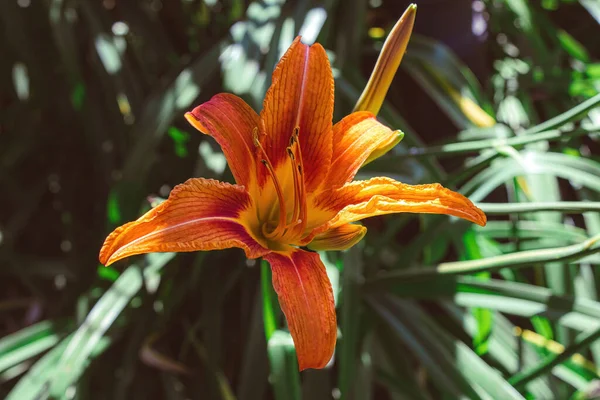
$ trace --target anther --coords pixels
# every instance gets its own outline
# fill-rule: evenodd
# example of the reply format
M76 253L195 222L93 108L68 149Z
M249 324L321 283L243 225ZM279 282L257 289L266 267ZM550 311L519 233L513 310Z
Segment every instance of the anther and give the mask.
M258 129L256 126L253 130L252 135L253 133L253 142L256 147L260 147L260 142L258 136Z

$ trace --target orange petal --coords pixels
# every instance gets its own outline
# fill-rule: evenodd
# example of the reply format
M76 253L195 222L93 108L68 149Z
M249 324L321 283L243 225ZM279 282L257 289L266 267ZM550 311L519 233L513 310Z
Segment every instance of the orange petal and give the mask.
M330 187L340 186L353 179L359 169L374 153L378 153L380 149L390 149L402 139L403 133L399 131L393 131L377 121L372 113L363 111L350 114L334 125L333 129L334 147L331 168L326 183Z
M329 230L323 233L318 235L308 244L308 248L312 250L344 250L350 248L361 240L367 232L367 228L361 225L353 224L345 224Z
M137 220L119 227L108 236L100 252L100 262L106 266L123 258L138 254L154 252L184 252L204 250L213 250L234 247L242 248L250 259L259 257L268 252L253 236L250 232L248 221L252 211L252 202L250 196L242 187L213 180L196 178L175 187L166 201L148 212Z
M255 147L253 143L253 130L259 126L259 118L255 111L239 97L229 94L217 94L209 101L197 107L185 114L186 119L198 130L215 138L221 147L236 181L239 185L243 185L248 188L253 178L255 169Z
M373 216L400 212L419 213L444 214L459 217L483 226L487 223L485 214L464 196L443 187L439 184L411 185L400 183L390 178L378 177L365 181L357 181L349 183L342 187L323 193L315 200L314 207L320 209L320 213L334 215L331 220L315 230L314 235L345 224Z
M332 152L332 126L334 83L330 65L325 51L319 43L309 47L302 43L297 37L280 61L272 75L272 84L266 95L261 114L261 140L275 169L287 159L286 148L289 144L294 128L299 127L299 138L303 159L306 189L309 193L321 183L329 168Z
M271 264L274 288L278 295L279 301L286 318L296 349L300 370L311 368L323 368L333 356L337 334L337 326L334 302L331 284L318 254L301 250L295 249L287 253L271 253L263 257Z
M363 164L363 166L378 158L382 156L395 147L404 137L404 132L397 130L393 131L393 135L388 135L379 142L379 144L375 150L373 150Z

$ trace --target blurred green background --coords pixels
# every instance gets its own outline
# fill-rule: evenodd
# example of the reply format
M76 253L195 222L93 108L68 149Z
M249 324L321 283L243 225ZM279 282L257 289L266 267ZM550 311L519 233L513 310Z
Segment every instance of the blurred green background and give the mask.
M588 399L600 396L600 152L600 0L419 0L415 33L379 118L390 126L405 131L405 139L394 151L363 169L360 177L384 175L409 183L439 182L472 198L488 215L490 222L483 228L443 216L395 215L369 220L366 240L348 252L322 254L335 291L340 334L333 362L325 370L298 372L293 345L272 290L268 266L260 261L246 261L241 251L151 255L129 259L105 269L96 260L102 240L115 226L136 218L188 177L232 178L214 140L198 133L184 121L183 113L220 92L234 92L259 111L277 59L299 33L307 44L318 41L328 50L336 79L335 121L350 112L365 84L387 34L409 2L389 0L1 0L0 11L0 396L15 400L54 399L523 399Z

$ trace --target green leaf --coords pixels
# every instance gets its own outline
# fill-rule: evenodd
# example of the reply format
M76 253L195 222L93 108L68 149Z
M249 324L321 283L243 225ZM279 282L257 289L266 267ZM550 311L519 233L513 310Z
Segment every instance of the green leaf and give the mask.
M512 158L495 159L491 166L479 173L461 187L461 192L468 195L470 199L476 202L484 198L501 185L519 176L530 175L534 172L538 174L547 174L569 180L576 185L582 185L600 193L600 178L597 174L598 166L593 162L574 157L556 153L543 153L535 151L523 151L519 153L508 151Z
M116 191L111 191L108 198L107 205L107 213L108 219L111 224L116 225L122 222L122 218L118 199Z
M399 282L431 280L443 275L454 275L471 274L486 271L490 272L509 267L523 267L546 262L554 261L571 262L582 258L588 255L600 252L600 235L574 245L556 248L519 252L476 260L442 263L435 267L415 268L395 271L380 275L370 281L370 285L376 286L381 285L391 285Z
M540 202L518 203L477 203L477 206L488 215L520 214L525 213L547 211L556 211L567 214L578 214L586 212L600 212L600 202L572 201L573 202L563 201L559 202Z
M100 264L97 268L97 275L102 279L104 279L113 282L117 280L120 274L117 270L109 266L109 267L104 266Z
M547 358L535 367L515 375L509 379L509 382L516 387L520 387L524 385L528 382L534 380L540 376L550 372L554 367L567 360L572 356L583 349L584 349L600 338L600 328L598 328L582 334L581 334L572 345L567 348L561 353Z
M488 351L487 356L492 358L496 363L510 373L515 373L520 369L522 365L526 366L535 365L539 362L539 358L535 351L531 346L525 345L514 334L516 327L506 318L498 312L492 311L495 323L488 340ZM472 315L464 311L459 307L449 301L445 301L441 304L450 314L455 321L460 324L471 337L475 336L478 330L477 323ZM547 381L542 379L527 384L525 388L537 398L551 398L553 393Z
M579 42L571 35L567 32L561 29L560 29L557 36L559 41L562 46L567 52L572 57L578 60L586 63L590 61L590 57L587 51L583 45Z
M466 141L425 148L411 148L408 153L402 156L416 157L429 156L434 155L440 157L447 157L459 154L467 153L489 149L494 149L508 146L520 148L528 144L543 141L549 141L564 140L575 137L592 134L598 131L598 128L578 128L571 130L563 130L553 129L527 135L521 135L513 137L503 137L483 140L471 141ZM488 128L491 130L501 128Z
M477 321L478 327L477 334L473 338L473 344L475 351L478 355L483 355L488 352L489 344L489 339L493 326L493 320L494 322L493 314L490 310L483 308L473 308L471 311L473 315Z
M443 350L437 340L433 341L428 337L421 336L414 326L408 324L403 318L402 313L392 309L389 299L370 297L367 300L370 306L384 322L388 325L395 336L409 348L415 355L426 367L435 385L444 393L457 397L465 396L471 399L479 399L481 398L466 378L458 369L451 354Z
M396 315L398 319L403 321L405 329L412 331L419 340L426 344L429 350L436 353L436 361L448 374L452 367L460 369L461 380L466 379L469 384L462 389L472 388L465 393L469 393L469 398L476 398L492 396L497 396L507 399L524 399L521 395L495 370L488 365L467 346L462 342L450 336L447 332L443 330L413 302L402 301L396 298L387 297L384 301L392 315ZM429 371L433 374L433 365L428 365ZM381 309L376 309L381 314ZM459 384L460 380L455 382ZM390 322L389 318L385 319ZM390 315L386 313L382 315Z
M190 137L189 133L179 129L171 125L167 131L169 136L174 142L175 152L177 156L182 158L186 157L188 153L186 145L189 141Z
M85 88L84 84L80 82L74 88L71 95L71 101L73 105L73 106L76 110L80 110L83 106L83 104L85 97Z
M482 308L474 308L470 310L477 322L477 332L473 337L473 346L477 354L480 355L487 353L489 344L489 340L493 327L493 313L489 310ZM465 255L464 259L469 260L479 259L483 258L478 243L479 236L472 229L467 231L463 237L463 241L465 248ZM483 280L487 280L491 278L491 274L487 272L477 274L477 277Z
M343 260L342 288L340 306L340 323L341 337L337 345L337 352L336 357L339 365L338 386L342 399L351 398L355 390L356 378L360 356L360 326L365 323L364 318L364 309L361 301L360 283L362 279L363 269L362 257L358 246L354 246L344 253Z
M247 339L243 360L243 364L240 373L240 379L237 391L237 396L239 400L250 400L264 398L267 384L269 369L267 354L267 348L265 336L265 324L263 318L263 301L262 296L256 296L251 318L250 327L250 332ZM262 265L261 267L261 276L262 274ZM260 284L262 286L262 278Z
M301 400L300 375L298 371L298 364L294 344L291 335L287 332L280 330L275 330L268 341L268 354L271 367L271 372L269 380L273 388L275 399L280 400Z
M566 111L540 124L530 128L521 133L521 135L526 136L560 127L570 122L574 122L579 120L588 114L590 110L594 109L600 105L600 94L597 95Z
M158 276L160 269L174 257L174 253L162 253L147 255L150 262L143 272L136 266L131 266L124 271L119 278L95 305L79 328L71 335L65 339L38 363L43 371L50 363L52 367L43 373L42 377L27 377L39 370L35 366L15 387L10 393L8 399L22 400L33 399L46 387L51 395L56 396L64 394L67 388L78 381L93 356L107 347L111 341L105 334L125 307L130 303L131 299L142 287L144 279L148 280L154 279Z
M36 324L20 330L4 337L0 341L0 372L4 372L10 368L15 366L22 362L39 355L45 351L50 349L60 340L64 330L64 326L50 321L43 321Z

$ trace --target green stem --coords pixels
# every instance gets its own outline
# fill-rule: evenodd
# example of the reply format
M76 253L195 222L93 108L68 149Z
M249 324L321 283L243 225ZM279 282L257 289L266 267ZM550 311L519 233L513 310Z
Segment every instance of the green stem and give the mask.
M498 215L523 213L543 211L559 211L565 213L578 213L594 211L600 211L600 202L532 202L528 203L481 203L475 204L488 215Z
M265 336L267 343L277 329L277 317L275 293L271 283L271 272L270 267L267 261L261 259L260 263L261 269L261 284L263 304L263 319Z

